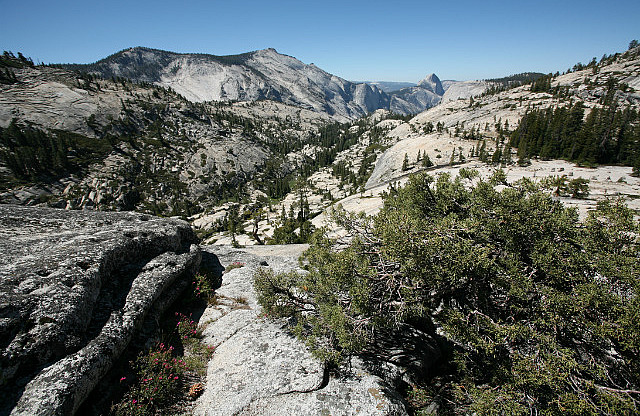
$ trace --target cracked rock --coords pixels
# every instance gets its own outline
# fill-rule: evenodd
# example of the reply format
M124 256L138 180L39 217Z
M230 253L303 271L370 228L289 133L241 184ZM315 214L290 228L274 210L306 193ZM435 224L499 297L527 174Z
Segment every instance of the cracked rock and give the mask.
M0 337L3 349L0 359L0 414L27 415L41 414L60 415L73 414L117 359L141 326L148 312L159 304L168 306L164 295L178 282L197 269L200 261L200 253L195 236L187 223L179 220L154 218L143 214L73 211L5 205L0 205L0 300Z
M293 270L304 271L299 269L297 258L307 246L284 246L254 246L239 250L215 246L204 249L218 257L223 265L241 261L245 266L231 270L223 276L222 285L216 292L216 303L206 310L200 321L204 327L204 342L217 347L208 365L206 386L194 409L194 415L290 415L294 414L315 415L407 415L401 398L386 382L366 369L365 363L355 358L352 363L350 376L330 377L328 369L307 350L304 343L290 334L283 322L262 319L253 286L253 273L265 262L278 273Z

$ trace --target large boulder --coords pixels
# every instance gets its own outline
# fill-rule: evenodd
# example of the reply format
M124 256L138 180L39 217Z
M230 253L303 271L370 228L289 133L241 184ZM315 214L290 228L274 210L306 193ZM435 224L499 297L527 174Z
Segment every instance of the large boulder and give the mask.
M73 211L5 205L0 205L0 338L3 350L0 359L0 414L30 415L41 414L61 415L72 414L111 367L143 324L149 311L168 306L178 295L175 286L184 286L189 274L198 267L201 257L194 233L185 221L155 218L144 214Z

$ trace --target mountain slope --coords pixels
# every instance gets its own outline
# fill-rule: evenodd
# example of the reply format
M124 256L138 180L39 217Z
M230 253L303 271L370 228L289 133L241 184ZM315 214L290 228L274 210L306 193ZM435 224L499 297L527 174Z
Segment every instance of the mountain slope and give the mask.
M274 175L285 176L297 167L296 162L282 161L282 154L297 151L316 135L318 127L329 122L329 118L323 114L272 102L248 103L244 105L213 105L192 103L166 88L79 75L64 69L37 66L14 69L15 83L0 85L0 203L34 204L42 202L58 207L110 210L136 210L168 215L188 215L231 197L269 161Z
M104 78L125 78L138 82L148 82L165 87L169 87L192 102L219 101L246 101L271 100L327 114L342 122L355 119L382 108L401 114L416 114L438 104L446 92L435 73L426 77L416 85L405 83L354 83L326 72L313 64L306 64L290 56L281 54L272 48L237 55L221 56L198 54L184 54L139 47L121 51L93 64L85 65L63 65L67 68L98 75ZM395 91L385 92L390 89L389 84L407 87Z
M376 86L386 93L390 93L396 91L406 88L413 87L417 85L416 83L406 82L382 81L365 81L365 83Z
M485 90L491 86L490 82L482 81L454 81L449 84L442 97L441 104L450 101L454 101L460 98L467 99L473 96L480 96Z
M640 48L621 54L617 54L596 65L562 75L541 77L534 83L483 96L476 96L473 102L469 99L447 99L447 93L457 85L474 88L474 82L449 85L442 104L429 109L391 131L389 136L393 145L378 160L366 187L372 187L406 174L401 168L405 153L414 158L417 153L428 154L432 161L441 164L459 160L461 151L463 158L468 157L472 150L476 152L482 141L487 143L487 152L492 152L499 145L504 145L510 134L518 125L525 114L550 108L569 108L577 102L583 102L585 122L593 108L601 109L612 104L620 110L627 109L635 115L640 109ZM612 131L609 139L617 140L617 134ZM636 142L636 149L640 150Z
M84 65L67 65L68 68L94 73L106 78L123 77L139 82L149 82L171 88L192 102L215 101L252 101L268 99L328 114L341 121L357 118L381 108L388 108L389 96L375 86L353 83L326 72L312 64L308 65L292 57L278 53L273 48L238 55L220 56L197 54L181 54L140 47L135 47L119 52L94 64Z

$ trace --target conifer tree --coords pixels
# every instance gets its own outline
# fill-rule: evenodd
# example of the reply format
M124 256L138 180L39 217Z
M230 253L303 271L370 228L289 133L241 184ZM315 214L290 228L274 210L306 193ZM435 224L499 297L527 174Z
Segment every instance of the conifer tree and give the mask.
M425 153L422 160L422 166L425 167L429 167L433 166L433 162L430 159L429 155L425 152Z

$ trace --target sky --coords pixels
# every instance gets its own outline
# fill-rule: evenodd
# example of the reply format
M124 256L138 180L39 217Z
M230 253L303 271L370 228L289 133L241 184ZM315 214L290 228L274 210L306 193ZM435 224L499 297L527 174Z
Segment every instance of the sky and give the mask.
M640 0L540 0L482 1L342 0L248 1L238 0L182 1L148 0L108 1L0 0L0 50L20 52L37 62L52 63L91 63L128 47L143 46L177 52L193 52L220 55L236 54L272 47L281 53L295 57L307 64L313 63L326 71L352 81L393 81L416 82L434 72L442 79L468 80L494 78L522 72L562 72L579 62L588 63L591 58L626 50L631 39L640 39Z

